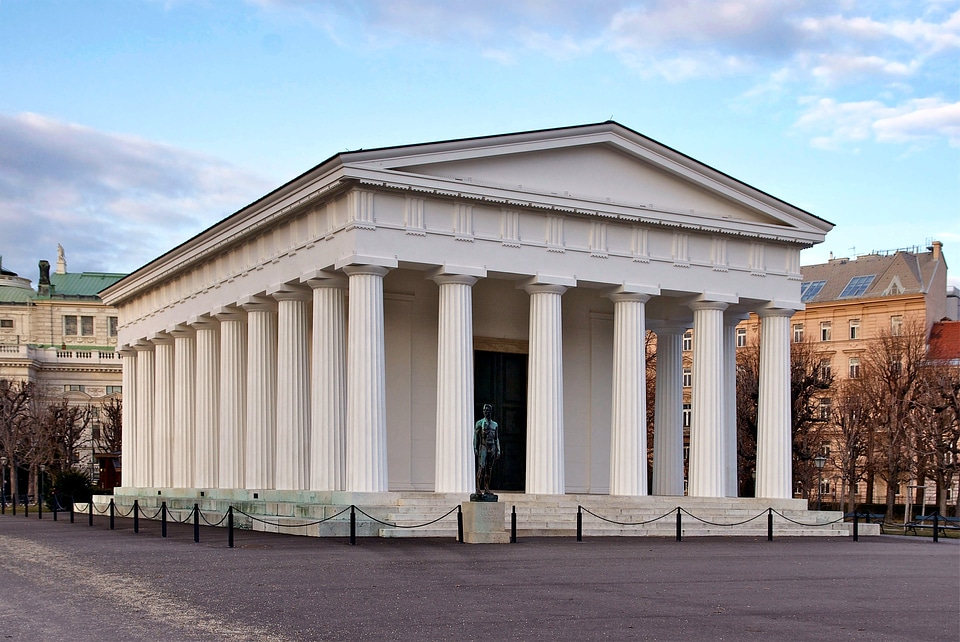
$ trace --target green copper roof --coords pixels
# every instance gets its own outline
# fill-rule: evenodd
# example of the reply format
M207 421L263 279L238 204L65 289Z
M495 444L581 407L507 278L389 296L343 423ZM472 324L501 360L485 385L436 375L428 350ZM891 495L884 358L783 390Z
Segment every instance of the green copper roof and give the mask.
M115 283L126 275L121 274L89 272L82 273L50 274L50 280L53 287L52 297L96 297L100 291Z
M0 285L0 304L25 304L30 302L37 294L30 289L20 287L8 286L4 286Z

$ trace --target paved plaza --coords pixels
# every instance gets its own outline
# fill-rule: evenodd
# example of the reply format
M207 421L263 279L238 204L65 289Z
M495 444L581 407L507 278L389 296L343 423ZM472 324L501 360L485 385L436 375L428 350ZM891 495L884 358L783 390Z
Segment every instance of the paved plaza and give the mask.
M136 535L131 520L118 518L113 532L106 517L97 517L92 528L83 514L75 521L9 515L0 517L0 640L150 640L618 640L957 640L960 636L960 554L959 541L881 536L853 540L828 538L688 538L678 544L671 538L530 538L513 545L467 545L448 540L360 539L355 547L343 539L320 539L237 531L236 548L229 549L224 529L201 528L201 543L194 543L192 526L170 525L167 539L160 538L160 524L143 520Z

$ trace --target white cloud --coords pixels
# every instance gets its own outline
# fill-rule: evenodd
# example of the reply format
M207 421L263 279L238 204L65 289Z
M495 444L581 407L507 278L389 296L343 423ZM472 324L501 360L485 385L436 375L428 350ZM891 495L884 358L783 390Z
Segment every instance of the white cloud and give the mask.
M28 277L39 259L50 259L59 242L66 248L71 271L128 271L140 266L266 192L266 181L217 159L138 138L109 133L28 113L14 116L0 114L0 224L4 265Z
M806 110L794 125L797 129L814 134L811 144L822 149L842 149L847 143L871 140L902 143L945 138L952 146L960 146L960 103L947 103L938 98L914 99L892 107L879 101L839 102L831 98L805 99Z

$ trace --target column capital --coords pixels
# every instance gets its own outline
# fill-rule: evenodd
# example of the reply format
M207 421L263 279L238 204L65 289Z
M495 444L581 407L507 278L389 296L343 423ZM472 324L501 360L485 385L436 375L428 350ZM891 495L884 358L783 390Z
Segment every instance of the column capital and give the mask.
M749 318L749 313L727 310L725 312L723 321L725 326L735 326Z
M137 355L137 350L133 346L126 345L122 346L118 346L116 350L122 357L133 357Z
M651 297L651 295L632 292L621 292L615 291L605 295L614 302L633 302L646 303Z
M436 280L440 277L455 277L459 276L468 277L475 277L475 280L481 278L486 278L487 272L486 267L462 266L445 263L434 268L430 269L426 272L426 277L440 283Z
M278 301L308 301L312 299L312 291L308 288L295 283L282 283L268 287L266 294Z
M336 261L335 266L336 269L341 269L348 273L346 268L367 267L379 267L387 269L394 269L398 267L398 261L395 256L391 257L360 255L358 254L351 254Z
M170 334L166 332L157 332L152 335L150 341L155 345L168 345L174 343L174 337Z
M313 289L324 288L347 288L348 281L342 274L335 272L323 270L315 270L300 276L300 283L308 286Z
M370 275L384 277L389 272L391 268L372 264L350 264L342 267L342 269L348 276L361 275Z
M243 297L239 300L238 305L248 312L268 310L266 311L276 311L277 307L277 303L274 298L260 295L252 295Z
M176 324L168 328L167 327L167 332L175 338L188 337L194 336L195 330L190 326L186 324Z
M452 284L458 284L471 286L475 285L478 280L476 277L462 274L436 274L432 276L428 276L428 278L433 280L437 285Z
M757 310L756 313L760 318L775 317L792 317L797 311L797 310L790 308L769 307Z
M141 339L131 347L138 352L142 352L153 351L155 347L152 341L145 339Z
M242 307L230 305L228 306L222 306L213 310L213 316L218 320L222 322L227 321L242 321L246 319L246 312Z
M690 302L688 305L693 311L710 310L722 311L726 310L729 305L727 302L710 300L699 300Z
M555 275L538 274L534 276L518 281L516 285L517 289L523 289L531 294L535 292L556 292L561 294L571 287L576 287L577 282L575 277L571 277Z
M215 329L219 326L219 322L215 317L205 314L191 317L187 323L195 329Z
M645 296L643 300L645 302L654 296L658 296L661 292L659 287L646 285L627 283L625 282L606 291L604 295L614 300L641 300L637 298L626 298L614 299L614 296L626 295Z

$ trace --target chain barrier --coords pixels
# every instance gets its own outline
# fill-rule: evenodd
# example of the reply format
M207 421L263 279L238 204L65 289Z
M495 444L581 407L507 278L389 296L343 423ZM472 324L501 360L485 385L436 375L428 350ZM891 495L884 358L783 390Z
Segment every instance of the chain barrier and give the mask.
M800 522L788 517L781 512L773 508L773 513L786 520L787 521L800 526L811 527L826 526L845 521L843 517L828 522L824 522L812 523L814 524Z
M200 517L204 523L208 526L214 527L218 527L226 521L228 513L224 513L223 517L219 521L215 523L210 523L205 516L201 510L199 513Z
M677 510L705 524L712 526L727 527L739 526L753 521L768 514L767 509L755 516L742 521L731 523L720 523L708 521L693 514L681 507L677 507Z
M234 512L242 515L254 521L270 526L288 528L297 528L313 526L333 519L341 515L350 510L350 505L335 514L318 520L300 524L286 524L278 522L271 522L249 514L242 510L234 507Z
M447 517L460 508L458 505L443 515L431 521L415 525L405 525L395 524L383 521L367 513L361 509L354 506L356 511L374 521L387 527L413 529L428 526L438 522Z
M676 509L672 509L668 512L662 515L652 519L638 522L622 522L610 519L597 514L582 506L578 506L578 509L582 509L582 511L591 515L603 521L614 524L624 526L646 525L660 520L674 514Z

